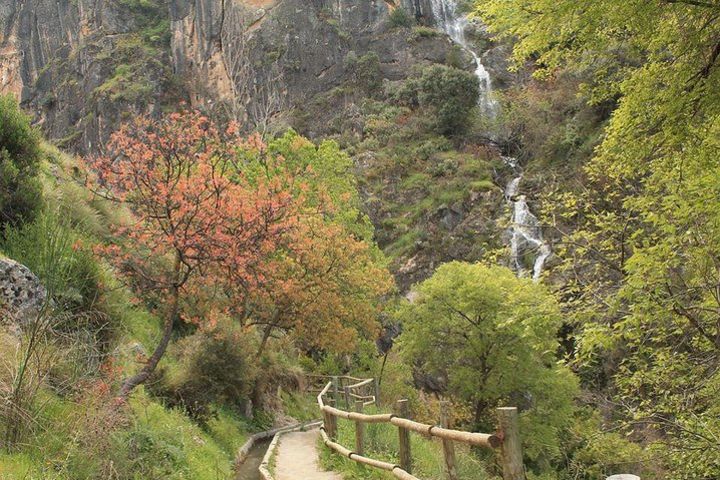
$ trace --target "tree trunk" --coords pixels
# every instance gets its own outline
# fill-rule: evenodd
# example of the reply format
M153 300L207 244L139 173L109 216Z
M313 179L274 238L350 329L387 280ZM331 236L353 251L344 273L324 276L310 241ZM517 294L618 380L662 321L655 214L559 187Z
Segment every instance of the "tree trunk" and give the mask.
M271 324L266 326L263 335L261 342L261 343L256 354L256 358L260 358L262 354L271 335L274 326Z
M482 427L488 424L491 420L486 415L488 406L487 402L483 401L477 401L475 405L474 420L475 425L473 426L481 432Z
M169 344L172 334L175 320L179 311L179 302L180 286L176 281L171 288L168 308L165 317L162 336L159 343L151 356L141 370L136 374L124 380L119 391L118 397L122 402L126 401L132 391L138 386L144 383L155 370L159 362L163 356ZM180 268L181 268L179 256L175 260L174 274L175 279L179 278Z

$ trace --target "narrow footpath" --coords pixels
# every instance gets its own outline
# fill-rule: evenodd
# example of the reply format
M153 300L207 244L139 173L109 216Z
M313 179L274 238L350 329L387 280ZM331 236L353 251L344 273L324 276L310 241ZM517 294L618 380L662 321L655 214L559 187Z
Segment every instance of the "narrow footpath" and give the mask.
M276 480L343 480L339 474L322 470L319 464L319 457L317 449L319 434L319 430L315 429L309 431L288 433L281 436L277 448L274 475Z

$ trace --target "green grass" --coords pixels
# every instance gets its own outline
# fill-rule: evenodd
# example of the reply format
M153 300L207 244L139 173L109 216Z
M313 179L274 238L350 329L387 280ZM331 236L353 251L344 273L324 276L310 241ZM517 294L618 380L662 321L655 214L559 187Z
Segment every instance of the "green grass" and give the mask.
M222 449L229 457L233 458L241 446L249 439L250 435L246 422L234 413L224 408L220 408L217 413L217 417L211 419L208 423L207 432L210 436Z
M316 397L312 394L305 394L283 391L281 396L283 404L283 409L285 414L295 419L299 422L307 422L313 420L319 419L320 415L318 409Z
M149 464L143 467L145 475L157 478L180 479L227 479L231 474L232 460L235 452L234 445L242 445L242 440L248 438L238 425L234 426L230 423L220 428L217 421L209 432L204 431L179 410L167 410L160 404L142 395L136 395L131 404L135 423L129 433L128 442L144 443L147 447L147 458L142 459ZM156 465L149 465L154 458ZM164 477L156 477L159 473Z

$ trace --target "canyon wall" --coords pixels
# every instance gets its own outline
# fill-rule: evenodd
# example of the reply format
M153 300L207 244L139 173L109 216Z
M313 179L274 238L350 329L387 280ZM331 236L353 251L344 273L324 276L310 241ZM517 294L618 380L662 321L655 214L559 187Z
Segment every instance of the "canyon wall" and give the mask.
M406 31L390 28L389 19L392 9L403 7L412 15L431 14L427 0L405 0L404 6L392 1L336 0L75 0L0 0L0 93L14 93L48 137L65 149L81 153L98 151L118 124L134 115L153 113L182 101L244 121L250 127L263 127L317 95L327 92L348 80L347 60L376 52L383 77L391 80L406 77L415 63L444 61L451 43L445 38L428 38L410 42Z

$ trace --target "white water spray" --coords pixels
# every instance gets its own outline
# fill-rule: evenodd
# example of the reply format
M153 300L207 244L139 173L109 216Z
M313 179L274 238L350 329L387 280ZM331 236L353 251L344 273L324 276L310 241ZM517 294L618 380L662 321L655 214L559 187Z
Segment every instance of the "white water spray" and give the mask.
M545 262L552 253L550 247L543 239L540 224L536 216L530 210L524 195L519 195L522 173L515 158L505 157L505 163L518 173L506 186L505 195L506 200L512 209L512 223L510 229L510 243L512 259L512 265L519 276L523 276L527 270L526 263L532 263L532 277L536 282L540 279ZM465 34L469 21L458 9L457 0L431 0L433 15L438 27L472 56L476 64L475 74L480 82L480 93L479 104L486 115L495 116L498 110L498 104L492 97L492 82L488 72L482 63L479 55L474 50L467 40Z
M490 75L482 63L480 58L469 43L466 38L465 32L470 22L468 18L458 11L457 0L431 0L433 16L436 21L439 28L450 37L453 42L460 46L473 57L476 67L475 74L480 82L480 96L479 103L484 112L489 115L494 116L498 108L497 102L492 97L492 85Z
M532 277L535 281L539 281L546 261L552 253L550 246L544 241L539 220L530 210L525 195L519 195L520 183L523 175L519 172L508 184L505 191L505 197L512 209L512 223L510 229L511 260L514 268L520 276L524 275L526 268L526 260L530 260L532 264ZM504 161L517 172L518 168L516 159L507 156Z

